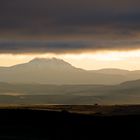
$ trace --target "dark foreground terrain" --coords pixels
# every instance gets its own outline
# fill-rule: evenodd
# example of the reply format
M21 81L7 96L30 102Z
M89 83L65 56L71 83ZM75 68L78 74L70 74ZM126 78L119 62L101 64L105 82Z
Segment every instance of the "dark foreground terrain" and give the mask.
M94 106L64 106L50 106L46 107L36 106L22 106L18 107L14 106L8 107L3 106L0 110L0 140L70 140L79 140L83 139L86 140L103 138L104 139L120 139L122 138L127 139L127 137L134 139L140 139L140 106L108 106L110 107L105 106L100 107L96 105ZM82 110L82 112L76 113L77 109ZM87 108L89 108L88 113L84 111ZM93 111L95 113L92 113L92 109ZM95 108L97 108L95 112Z

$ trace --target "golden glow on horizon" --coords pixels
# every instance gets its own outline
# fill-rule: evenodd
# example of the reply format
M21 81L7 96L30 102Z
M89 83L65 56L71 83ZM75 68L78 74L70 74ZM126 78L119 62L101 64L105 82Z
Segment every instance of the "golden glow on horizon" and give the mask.
M90 70L94 69L109 68L118 68L122 69L135 70L140 69L140 50L136 50L134 51L120 51L122 52L116 51L102 51L94 53L90 53L72 54L52 54L48 53L44 54L22 54L18 55L2 54L0 56L0 66L10 66L22 63L25 63L37 57L44 58L50 58L54 57L62 59L70 63L74 66L81 68Z

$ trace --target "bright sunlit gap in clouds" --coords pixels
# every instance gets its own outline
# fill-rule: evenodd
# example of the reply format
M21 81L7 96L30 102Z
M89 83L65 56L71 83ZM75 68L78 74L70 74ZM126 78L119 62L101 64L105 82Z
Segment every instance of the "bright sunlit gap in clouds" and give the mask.
M61 59L62 59L72 64L73 66L89 70L99 69L106 68L118 68L122 69L135 70L140 69L140 50L136 50L134 51L102 51L94 53L90 53L72 54L53 54L49 53L43 54L23 54L17 55L5 54L1 54L0 57L0 66L10 66L22 63L25 63L37 57L42 58L51 58L55 57Z

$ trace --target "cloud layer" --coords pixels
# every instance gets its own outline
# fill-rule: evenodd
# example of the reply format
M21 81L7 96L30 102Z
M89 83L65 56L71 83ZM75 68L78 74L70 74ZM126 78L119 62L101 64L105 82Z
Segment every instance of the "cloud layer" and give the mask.
M84 32L82 29L92 28L94 34L97 28L101 30L104 30L106 28L113 30L118 30L128 31L128 30L132 31L139 30L140 18L140 0L117 0L113 1L109 0L81 0L46 0L11 0L13 1L5 0L0 0L0 30L4 32L12 31L21 34L43 34L41 33L48 34L57 34L80 33Z
M131 50L140 49L140 41L138 40L124 40L108 41L104 40L86 41L38 41L40 40L33 41L23 40L25 41L13 40L0 40L0 53L9 54L13 54L32 53L53 53L57 54L70 53L77 53L92 52L104 50L114 50L118 51Z
M108 50L125 50L138 49L140 45L139 37L140 37L140 1L138 0L85 0L22 0L0 0L0 53L42 53L46 52L59 53L74 53L87 51ZM74 38L79 37L83 35L86 39L80 39L77 41L65 41L66 34L70 38ZM55 39L51 39L54 41L49 41L48 37L51 36L55 36L55 38L62 36L62 40L56 41ZM28 36L33 39L33 41L25 40L23 39ZM41 41L38 39L45 35L45 40L48 40L48 41ZM37 36L38 41L34 41L34 36ZM90 41L85 40L90 36ZM17 37L20 37L22 41L18 40ZM8 40L12 38L16 40ZM111 38L109 40L103 38ZM111 39L114 37L115 35L115 39ZM6 40L2 40L3 37Z

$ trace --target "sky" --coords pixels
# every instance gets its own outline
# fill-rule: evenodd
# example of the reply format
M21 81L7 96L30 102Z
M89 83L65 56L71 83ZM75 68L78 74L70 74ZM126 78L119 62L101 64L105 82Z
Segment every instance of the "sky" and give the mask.
M140 69L140 7L140 0L85 0L23 0L11 0L13 1L5 0L0 0L0 66L9 66L21 63L27 62L36 57L41 57L46 58L57 57L65 60L75 66L86 69L116 68L127 69L131 70Z

